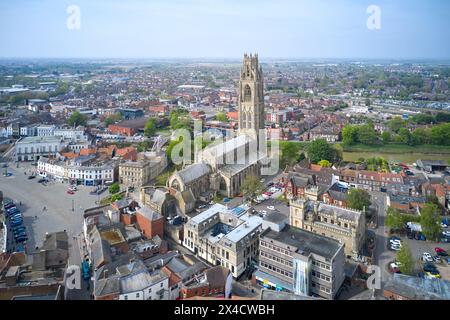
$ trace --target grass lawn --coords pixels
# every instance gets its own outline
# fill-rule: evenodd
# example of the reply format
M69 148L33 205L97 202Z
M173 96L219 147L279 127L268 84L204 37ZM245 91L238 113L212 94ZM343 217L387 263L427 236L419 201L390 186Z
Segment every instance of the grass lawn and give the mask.
M445 154L450 154L450 146L427 145L411 146L404 145L400 144L395 144L381 145L371 146L363 145L357 144L359 145L347 146L343 147L344 152L371 152L390 153L394 154L413 153L422 153Z

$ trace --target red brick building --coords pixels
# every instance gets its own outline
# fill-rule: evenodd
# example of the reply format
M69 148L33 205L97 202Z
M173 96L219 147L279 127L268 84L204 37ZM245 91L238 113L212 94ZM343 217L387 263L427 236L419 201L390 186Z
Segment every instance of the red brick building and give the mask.
M143 130L148 119L148 118L143 117L145 118L139 118L131 120L123 121L119 123L115 124L110 124L108 127L108 131L113 134L119 134L123 135L132 136L139 132Z
M144 207L138 209L136 215L136 221L138 225L142 232L146 237L151 239L157 235L163 239L164 225L164 217L158 213L148 208Z
M205 271L201 277L197 277L192 279L188 282L184 283L182 289L181 287L180 296L184 299L188 299L197 296L203 296L201 297L210 296L228 298L230 297L231 289L232 275L230 271L226 268L221 266L216 266Z

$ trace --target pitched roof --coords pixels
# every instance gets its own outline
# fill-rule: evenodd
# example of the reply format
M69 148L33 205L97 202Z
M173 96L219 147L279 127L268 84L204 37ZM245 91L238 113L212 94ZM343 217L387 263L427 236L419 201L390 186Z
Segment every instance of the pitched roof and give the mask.
M182 180L185 184L195 180L201 177L210 173L211 171L210 167L207 164L201 163L197 164L193 164L186 167L180 171L176 173Z

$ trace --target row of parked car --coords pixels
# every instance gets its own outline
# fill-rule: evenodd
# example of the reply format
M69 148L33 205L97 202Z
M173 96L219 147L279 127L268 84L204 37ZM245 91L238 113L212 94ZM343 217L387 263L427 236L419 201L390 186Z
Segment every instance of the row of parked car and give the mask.
M268 190L264 192L260 195L259 194L255 200L256 203L260 203L268 199L272 196L272 194L276 193L282 190L283 186L282 184L276 184L272 182L271 182L267 185L268 189Z
M16 243L25 243L28 239L26 228L23 224L23 215L14 203L13 201L7 201L4 205L5 213L10 229L12 232Z

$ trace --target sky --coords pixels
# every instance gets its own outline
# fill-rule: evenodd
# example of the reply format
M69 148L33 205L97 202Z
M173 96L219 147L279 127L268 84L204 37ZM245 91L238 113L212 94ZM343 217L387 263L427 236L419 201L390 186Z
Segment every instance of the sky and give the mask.
M240 58L244 52L258 52L261 58L334 58L397 59L450 59L450 1L444 0L214 0L0 0L0 58ZM371 15L366 12L371 4L380 8L380 29L368 29L367 21ZM79 8L80 16L67 11L72 4ZM79 21L79 30L74 22Z

